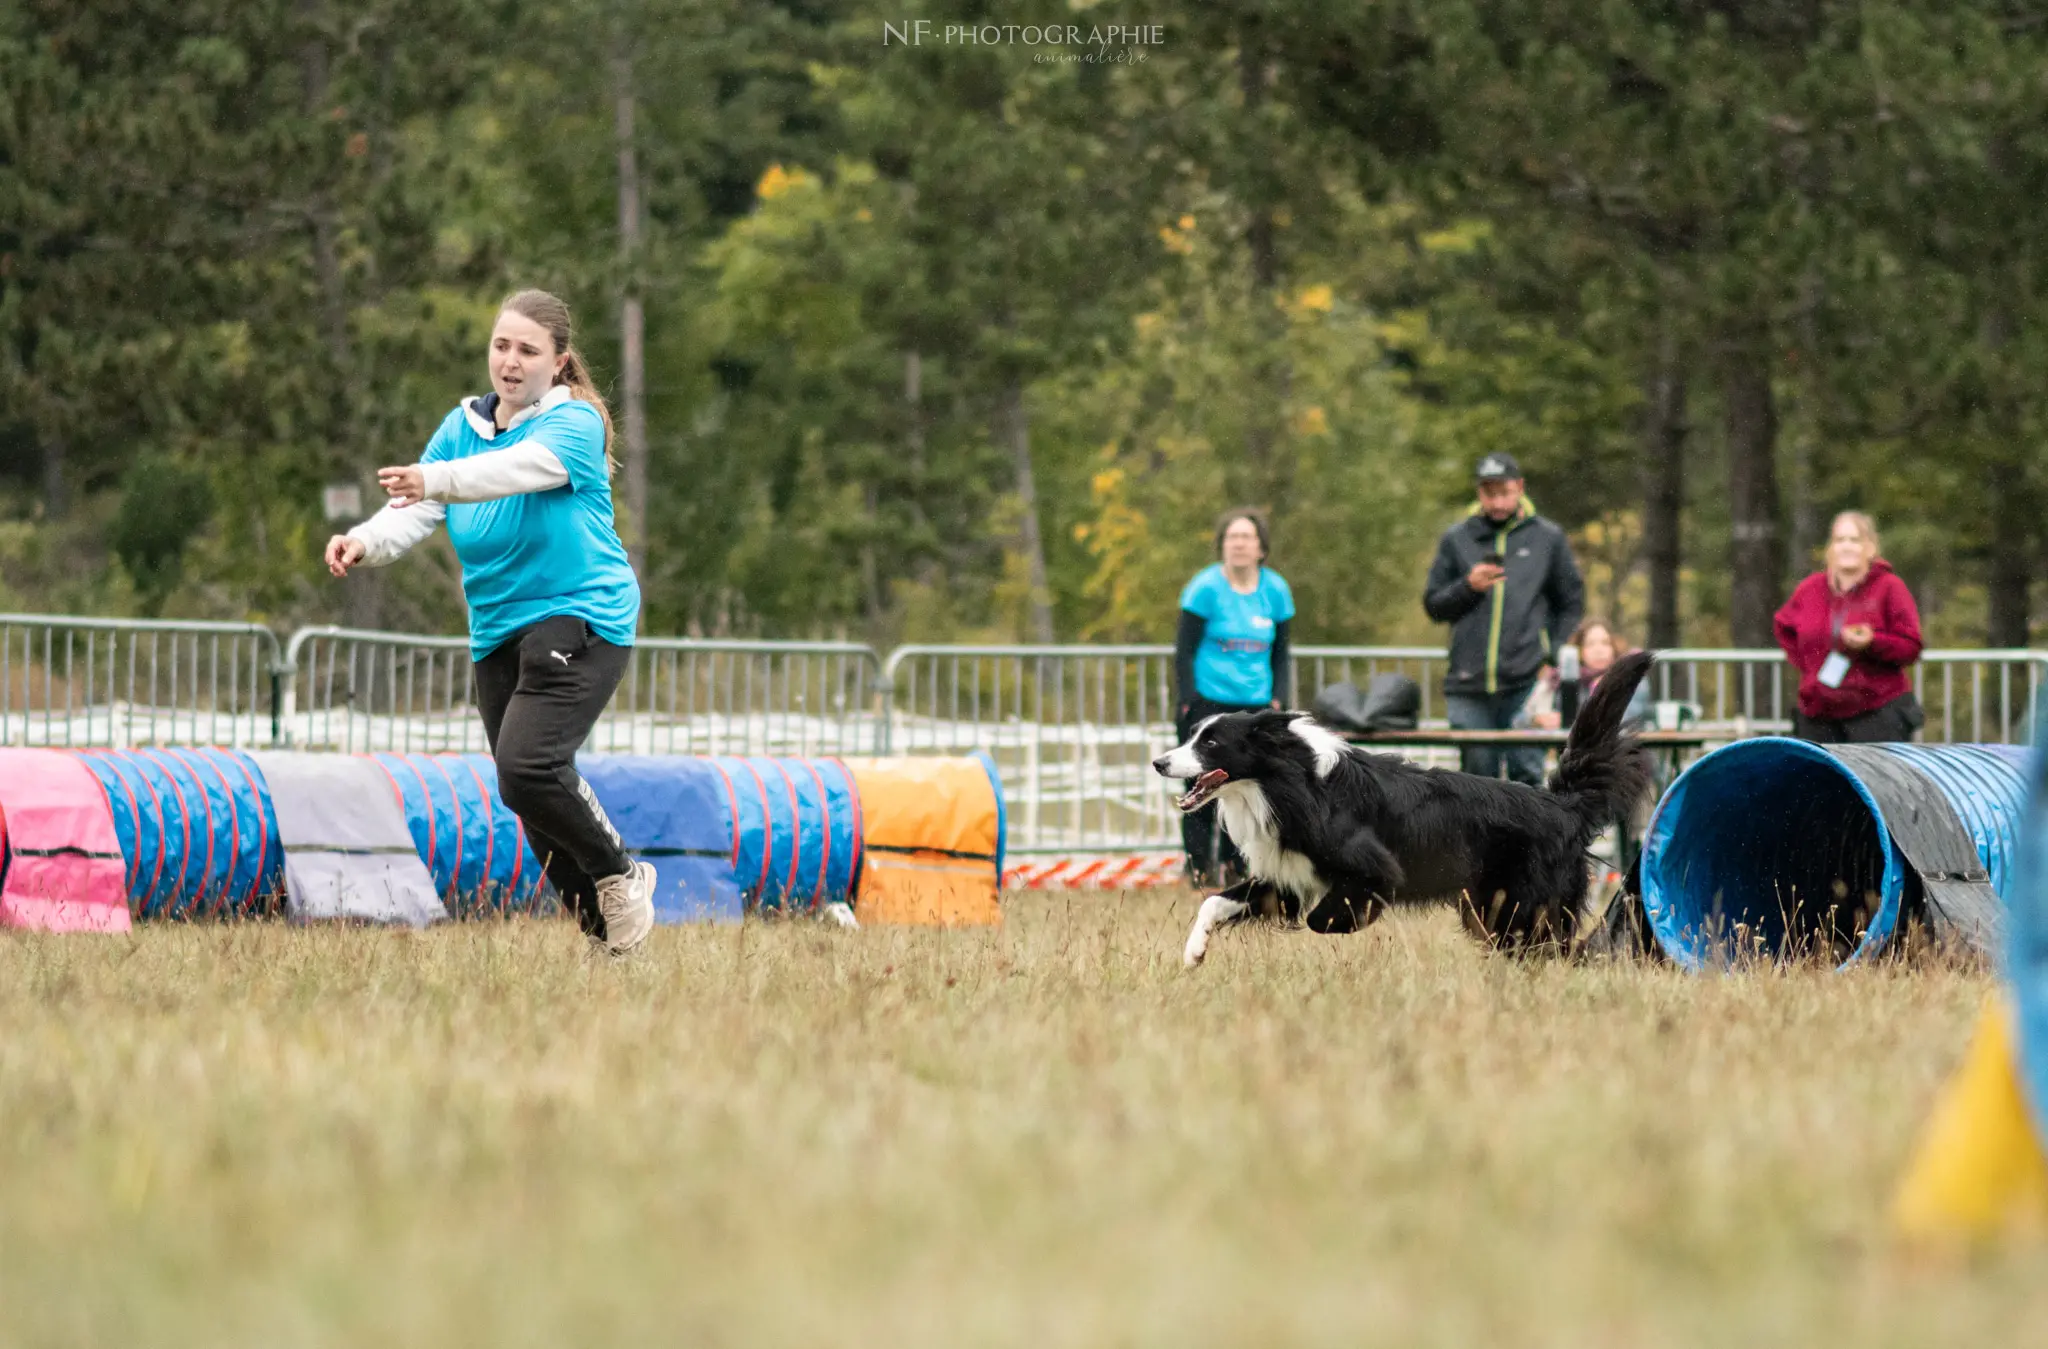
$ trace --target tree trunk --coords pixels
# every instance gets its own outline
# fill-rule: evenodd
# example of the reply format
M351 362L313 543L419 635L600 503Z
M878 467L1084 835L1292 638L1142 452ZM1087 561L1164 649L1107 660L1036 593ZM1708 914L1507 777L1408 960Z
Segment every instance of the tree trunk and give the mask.
M1266 100L1270 78L1261 38L1249 22L1240 33L1238 47L1238 77L1243 104L1242 113L1246 127L1256 129L1260 111ZM1254 286L1262 294L1269 293L1277 282L1278 270L1274 214L1260 191L1247 228L1247 244L1250 256ZM1261 170L1255 163L1251 171L1255 175Z
M1785 575L1790 578L1800 577L1812 569L1815 554L1820 545L1818 503L1814 488L1813 447L1814 431L1802 421L1790 444L1788 528L1784 562Z
M1795 582L1812 568L1814 554L1823 541L1815 485L1815 453L1823 419L1822 386L1816 317L1821 300L1821 282L1810 271L1802 283L1802 300L1799 318L1799 352L1801 379L1799 387L1798 428L1791 445L1789 528L1785 569L1786 579Z
M321 294L322 335L334 366L345 375L351 363L345 285L338 257L335 212L327 190L323 187L316 191L309 209L316 275ZM336 403L344 408L350 399L345 394L337 396Z
M1258 179L1263 163L1255 151L1248 156L1248 195L1253 203L1245 234L1252 279L1255 330L1261 338L1261 350L1256 354L1245 446L1256 484L1249 495L1272 496L1274 486L1267 477L1279 431L1279 410L1284 403L1285 375L1278 346L1284 338L1284 327L1270 302L1279 280L1275 214ZM1243 123L1249 136L1258 136L1260 110L1266 102L1271 78L1263 42L1254 25L1248 22L1239 32L1237 60Z
M327 182L316 181L307 206L307 221L311 231L316 279L319 287L322 334L337 374L343 377L335 387L346 390L349 359L346 295L338 255L335 209ZM326 39L315 24L321 8L318 0L299 0L299 16L308 26L307 38L301 54L304 115L316 123L326 119L330 84L330 62ZM345 416L349 400L346 394L336 393L337 412Z
M1772 618L1780 602L1779 496L1775 473L1775 451L1778 423L1770 375L1769 346L1765 332L1760 327L1740 334L1728 349L1723 378L1731 519L1731 625L1733 642L1737 647L1768 648L1776 645Z
M1643 544L1648 573L1649 605L1645 643L1654 650L1680 644L1680 575L1682 566L1686 381L1678 362L1677 342L1668 327L1660 338L1656 366L1645 382L1642 477L1643 493Z
M342 479L365 483L376 466L355 443L354 401L348 392L354 388L346 287L338 252L338 213L328 181L317 175L307 200L306 219L311 238L315 279L319 292L319 326L334 395L325 439L334 447L333 474ZM330 55L327 38L318 25L323 8L319 0L299 0L298 15L307 28L301 61L303 114L316 125L326 121L330 99ZM376 628L382 612L384 582L380 569L358 568L342 583L343 624L362 629ZM325 162L314 165L315 175L326 173Z
M43 459L44 514L47 519L58 520L68 515L70 500L66 468L67 444L63 437L52 435L43 444Z
M641 209L635 138L636 101L630 45L622 27L618 34L613 59L618 180L618 224L621 267L618 303L621 325L621 357L623 368L623 453L626 541L635 572L644 572L647 516L648 440L645 399L644 318L638 276L641 241Z
M1048 581L1035 487L1029 426L1021 377L1011 376L1005 385L999 412L999 438L1012 452L1020 507L1020 547L1026 564L1029 589L1029 615L1030 641L1048 645L1054 640Z
M1981 338L1993 357L1988 424L1995 449L1985 480L1989 495L1990 554L1986 577L1988 606L1985 643L1992 648L2025 648L2030 634L2030 590L2037 554L2034 543L2035 525L2009 388L2011 383L2003 364L2016 327L2011 310L1995 299L1983 318ZM1994 152L2005 150L2001 142L1993 143Z
M913 349L904 353L904 395L907 413L905 437L909 475L909 486L904 504L910 518L921 533L929 533L930 519L923 500L927 485L926 439L927 435L927 419L922 403L922 354ZM932 564L928 561L920 567L920 575L926 574Z
M904 396L908 414L906 443L913 480L920 489L925 468L925 424L922 406L922 367L921 354L913 349L904 353Z
M2033 543L2033 525L2023 465L2011 459L1992 464L1986 478L1990 494L1991 549L1987 578L1988 602L1986 645L1993 648L2021 648L2028 645L2030 633L2030 590L2038 556Z
M874 483L870 481L863 485L863 510L866 529L859 551L859 566L866 620L871 637L877 633L882 619L884 604L875 545L875 536L879 528L878 494Z

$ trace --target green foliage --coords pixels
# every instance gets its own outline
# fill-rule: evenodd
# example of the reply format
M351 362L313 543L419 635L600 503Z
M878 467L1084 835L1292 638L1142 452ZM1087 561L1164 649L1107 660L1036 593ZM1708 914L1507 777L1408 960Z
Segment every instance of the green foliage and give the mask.
M650 510L645 575L649 632L1022 638L1046 609L1059 638L1160 638L1225 506L1267 507L1308 641L1433 640L1416 598L1431 539L1462 509L1479 453L1514 452L1544 509L1576 532L1601 604L1629 628L1643 619L1642 391L1668 341L1685 381L1684 617L1691 640L1727 639L1733 517L1721 390L1731 360L1760 363L1774 400L1783 582L1804 571L1829 511L1870 508L1943 641L2025 638L2029 581L2045 563L2048 272L2024 223L2048 186L2048 32L1993 0L1887 0L1855 7L1430 0L1361 7L1310 0L1287 9L1150 0L1024 4L999 22L1162 26L1166 39L1129 65L1040 60L1047 48L884 41L884 23L961 21L925 3L577 0L529 11L491 0L30 1L0 8L0 576L10 604L456 629L464 612L446 542L352 590L324 578L319 488L412 458L455 399L483 387L482 339L504 292L537 283L571 299L583 349L618 396L621 297L645 301ZM642 241L620 244L620 93L632 99ZM1012 407L1020 407L1035 501L1027 514Z
M160 611L164 599L179 580L182 559L190 540L208 525L213 510L208 475L174 459L153 454L135 461L122 478L121 503L109 530L109 546L136 585L152 616Z

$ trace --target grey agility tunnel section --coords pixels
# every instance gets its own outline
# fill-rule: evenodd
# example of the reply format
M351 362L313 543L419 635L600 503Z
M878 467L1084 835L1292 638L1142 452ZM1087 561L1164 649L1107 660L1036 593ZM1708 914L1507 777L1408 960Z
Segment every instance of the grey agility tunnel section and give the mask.
M1922 920L1942 940L1987 953L1995 952L2026 794L2027 749L2010 746L1855 745L1825 747L1781 737L1762 737L1724 746L1692 764L1660 801L1646 834L1642 858L1642 899L1650 927L1663 951L1682 967L1696 971L1724 961L1736 950L1773 958L1823 954L1844 967L1886 950L1911 921Z
M286 913L300 922L334 920L408 924L421 928L447 917L447 911L411 835L403 805L386 790L383 769L371 759L355 756L324 756L283 752L252 754L268 790L285 856Z

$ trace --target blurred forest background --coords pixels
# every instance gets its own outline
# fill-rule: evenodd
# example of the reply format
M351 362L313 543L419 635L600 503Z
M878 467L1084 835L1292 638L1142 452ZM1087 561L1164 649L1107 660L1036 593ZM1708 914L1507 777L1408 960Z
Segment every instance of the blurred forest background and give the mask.
M530 283L568 297L621 428L620 518L646 578L648 633L907 640L1169 639L1178 586L1209 558L1215 513L1238 502L1268 507L1306 641L1436 641L1418 601L1433 538L1463 509L1480 453L1513 451L1539 507L1572 530L1597 609L1655 643L1769 645L1769 616L1843 507L1873 511L1939 645L2023 646L2041 628L2048 492L2048 281L2035 214L2048 199L2048 4L2032 0L1115 0L939 6L915 0L555 0L0 0L0 608L461 630L462 600L445 538L393 569L334 584L321 569L322 489L413 458L456 397L484 390L483 343L500 297ZM946 23L1160 26L1160 42L1075 48L942 41ZM888 38L921 16L933 24L921 46Z

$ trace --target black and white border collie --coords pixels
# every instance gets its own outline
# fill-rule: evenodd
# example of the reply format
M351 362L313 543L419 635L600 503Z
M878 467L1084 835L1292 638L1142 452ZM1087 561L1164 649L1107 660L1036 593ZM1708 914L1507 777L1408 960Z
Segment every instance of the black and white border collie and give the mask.
M1611 667L1577 717L1546 789L1413 764L1351 746L1303 713L1274 711L1221 714L1199 723L1189 741L1153 761L1161 776L1195 781L1177 805L1184 813L1216 801L1223 827L1247 859L1249 879L1204 900L1183 951L1188 967L1202 963L1213 931L1268 906L1320 933L1351 932L1375 920L1389 903L1457 899L1467 930L1497 948L1516 952L1569 949L1589 882L1585 850L1601 829L1624 813L1649 786L1646 758L1621 724L1630 698L1651 664L1652 654L1638 651Z

